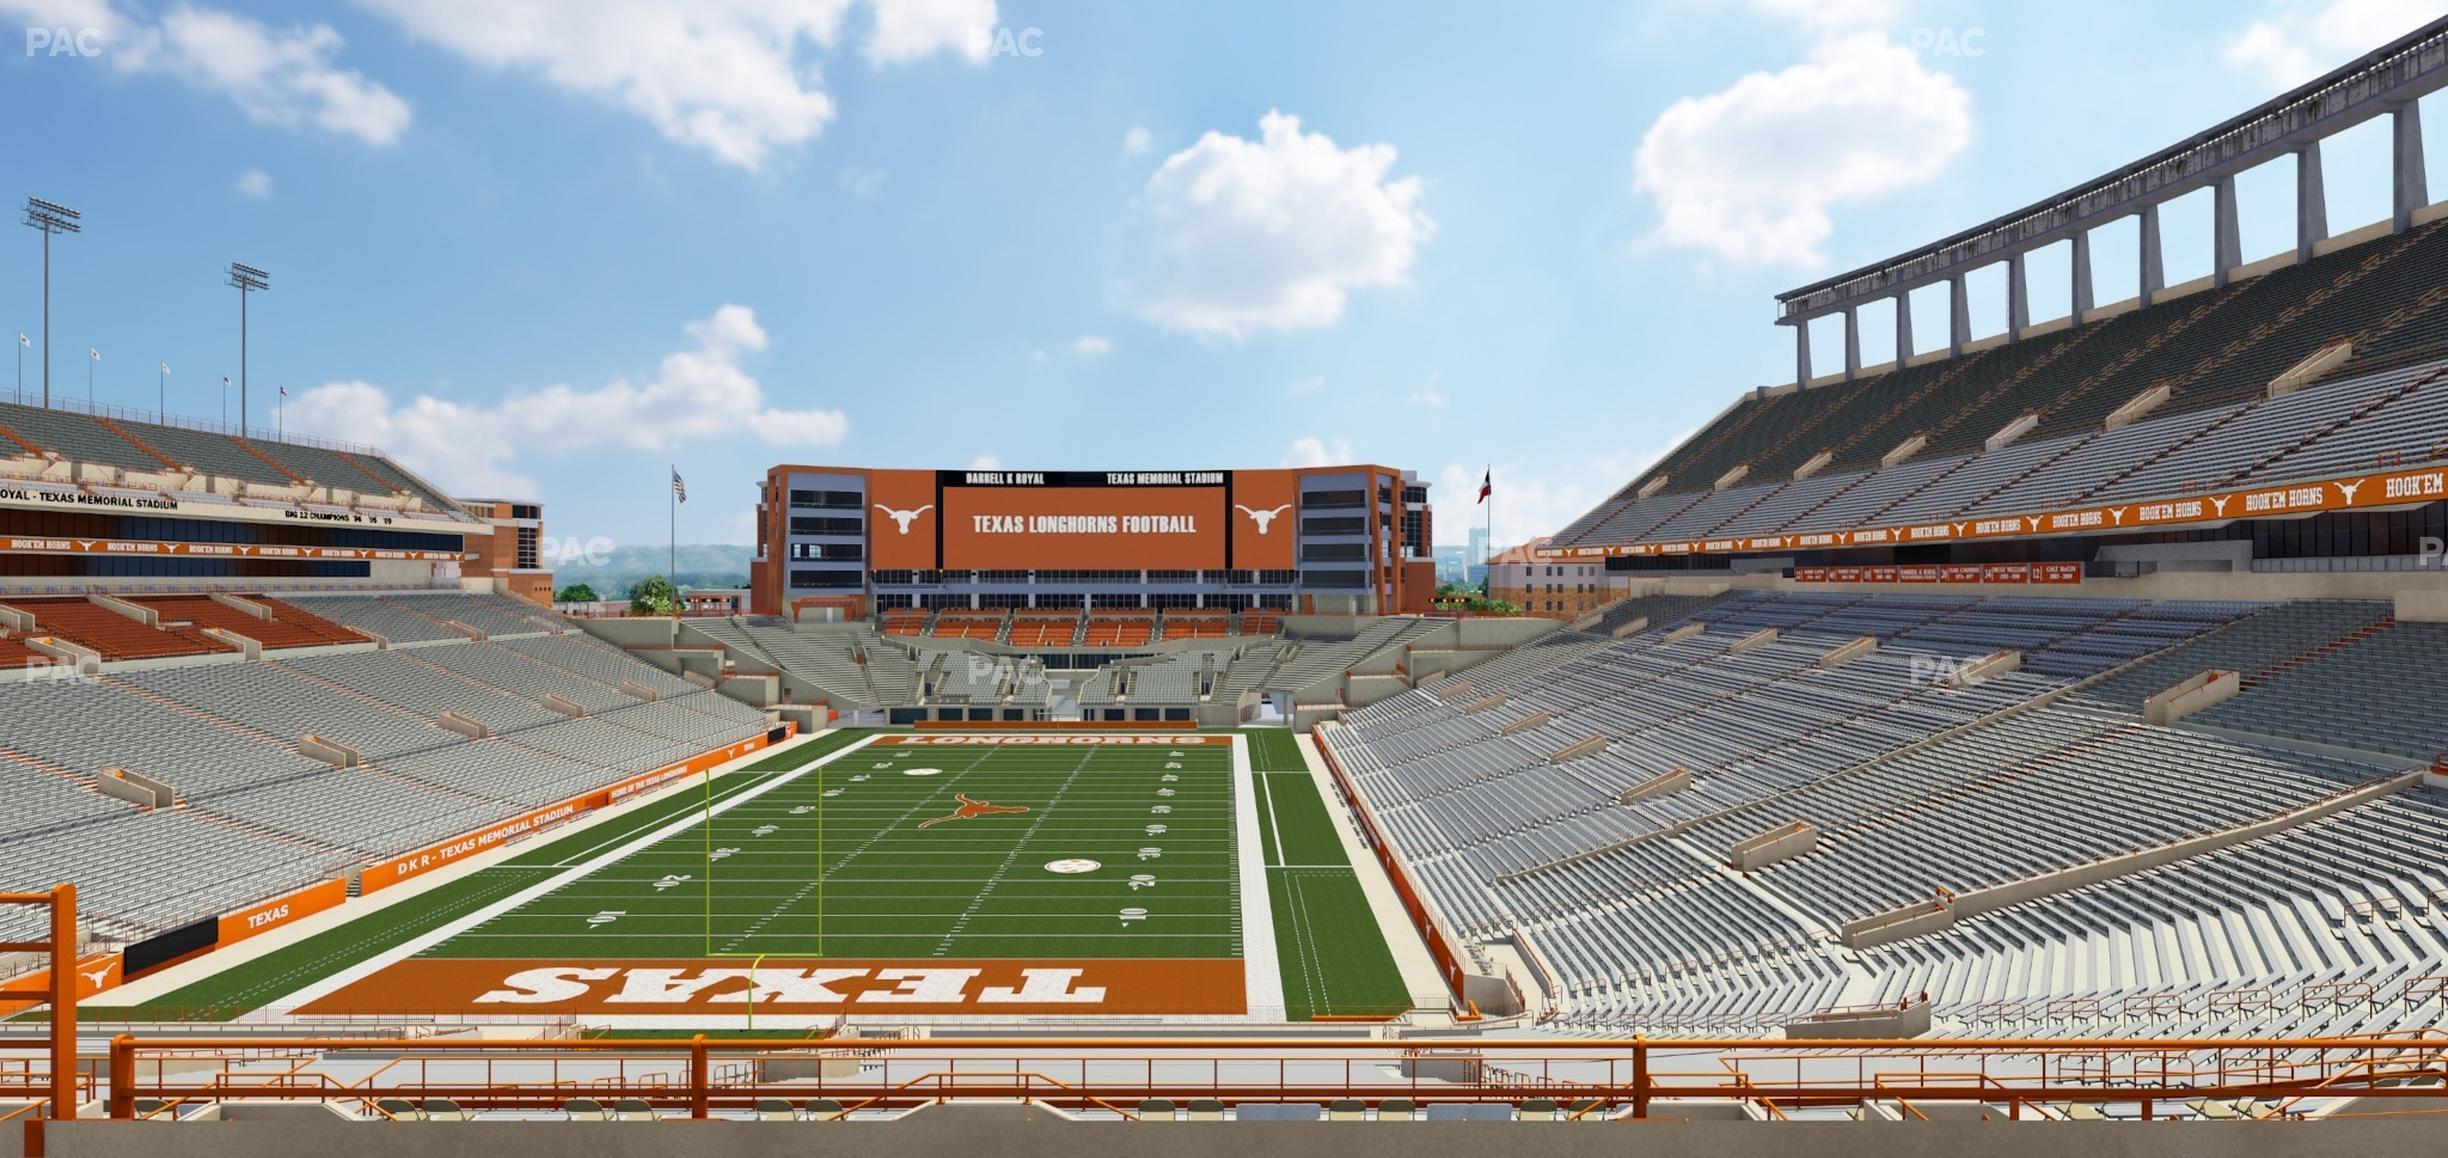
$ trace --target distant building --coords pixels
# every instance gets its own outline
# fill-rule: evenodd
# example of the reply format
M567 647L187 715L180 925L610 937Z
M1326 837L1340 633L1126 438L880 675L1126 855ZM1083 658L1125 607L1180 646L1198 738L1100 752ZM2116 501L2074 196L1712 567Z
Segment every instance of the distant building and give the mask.
M462 585L468 589L509 595L549 608L554 602L553 572L541 566L541 504L505 500L473 498L456 500L469 512L491 527L491 534L476 533L466 536L467 556L461 567Z
M1489 561L1490 549L1490 538L1488 530L1484 527L1476 527L1469 530L1468 542L1465 558L1466 566L1484 565Z
M1490 598L1511 602L1526 613L1570 620L1616 599L1626 592L1624 579L1609 579L1603 559L1576 562L1535 559L1534 552L1548 540L1543 535L1498 554L1490 565Z

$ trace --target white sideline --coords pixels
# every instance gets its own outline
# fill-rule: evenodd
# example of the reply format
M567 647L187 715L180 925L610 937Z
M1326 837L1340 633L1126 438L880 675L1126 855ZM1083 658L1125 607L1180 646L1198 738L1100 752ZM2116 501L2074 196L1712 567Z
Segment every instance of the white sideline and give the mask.
M266 1011L281 1016L293 1015L296 1008L489 921L513 909L550 894L640 850L682 833L704 821L705 810L690 811L669 823L467 915L436 928L269 1004ZM794 770L765 778L763 782L714 804L711 810L717 816L871 744L876 737L872 734Z
M1258 821L1255 783L1247 735L1236 733L1231 736L1235 808L1235 836L1241 886L1239 893L1247 1017L1253 1021L1283 1021L1287 1015L1275 927L1272 918L1271 884Z

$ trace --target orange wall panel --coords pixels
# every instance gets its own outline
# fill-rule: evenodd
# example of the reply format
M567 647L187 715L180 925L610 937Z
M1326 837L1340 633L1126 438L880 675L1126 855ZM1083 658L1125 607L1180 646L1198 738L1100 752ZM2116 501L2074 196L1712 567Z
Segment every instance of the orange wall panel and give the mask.
M944 565L949 568L1067 570L1214 569L1223 567L1224 490L1220 487L957 487L944 490Z
M937 506L934 472L922 470L877 470L868 473L869 505L866 513L872 569L934 570L939 566L935 551L938 521L945 515ZM895 518L890 512L910 514L907 519Z

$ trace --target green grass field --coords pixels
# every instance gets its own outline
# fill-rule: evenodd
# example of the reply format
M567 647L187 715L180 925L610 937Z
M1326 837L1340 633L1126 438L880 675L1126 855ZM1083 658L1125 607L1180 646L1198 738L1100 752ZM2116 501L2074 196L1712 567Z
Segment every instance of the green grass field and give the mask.
M848 958L1238 957L1240 944L1230 749L1219 745L1159 746L872 746L792 777L714 817L429 949L426 956L496 958L585 956L602 959L779 955ZM952 819L965 799L1023 811Z
M811 765L874 732L833 732L573 834L544 836L506 860L214 974L126 1012L130 1016L222 1020L253 1010L669 826L718 810L710 828L698 822L425 950L426 957L627 958L779 955L848 958L1239 957L1241 942L1230 749L1219 747L870 746L817 769ZM1385 1016L1410 1007L1409 997L1326 806L1289 733L1247 730L1257 810L1288 1016ZM919 824L954 813L961 797L1029 810ZM1099 862L1088 873L1050 873L1047 864L1070 859Z

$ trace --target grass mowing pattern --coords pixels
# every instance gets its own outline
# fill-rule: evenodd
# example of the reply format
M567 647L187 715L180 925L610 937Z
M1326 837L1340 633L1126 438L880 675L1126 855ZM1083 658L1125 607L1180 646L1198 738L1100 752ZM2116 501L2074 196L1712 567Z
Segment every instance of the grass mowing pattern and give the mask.
M1262 804L1270 889L1288 1018L1295 1021L1324 1016L1387 1017L1410 1009L1413 1004L1373 910L1350 863L1333 819L1292 733L1281 729L1245 729Z
M702 791L679 792L580 832L545 841L497 864L191 983L124 1012L130 1019L229 1020L309 985L544 879L554 864L588 855L587 850L624 840L705 806ZM821 736L745 766L744 772L777 771L802 767L869 734L864 730L847 730ZM723 776L712 788L717 800L754 785L758 778L734 773ZM101 1010L99 999L86 1007Z
M843 958L1231 958L1240 954L1230 752L1221 746L1034 747L1014 746L872 747L802 775L591 874L426 950L428 957L614 959L761 955ZM962 797L1028 811L951 819ZM1098 862L1093 871L1061 875L1045 866L1071 858Z
M1317 1017L1386 1017L1409 1010L1414 1004L1355 874L1348 868L1294 868L1269 868L1288 1019L1305 1020Z

